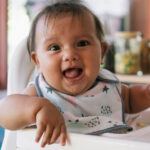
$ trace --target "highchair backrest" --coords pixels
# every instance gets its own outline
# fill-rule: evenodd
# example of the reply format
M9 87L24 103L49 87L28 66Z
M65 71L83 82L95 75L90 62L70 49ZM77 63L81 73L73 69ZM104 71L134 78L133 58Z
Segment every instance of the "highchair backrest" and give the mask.
M36 72L35 66L33 62L30 60L29 55L27 49L27 39L24 39L17 47L13 52L11 59L8 66L8 78L7 91L7 95L18 93L21 93L23 90L27 85L30 80L34 80L34 79ZM2 148L2 150L16 150L16 131L13 131L5 130L5 134L3 143Z
M27 39L24 39L18 46L14 51L11 58L8 68L8 81L7 90L8 94L18 93L22 92L23 89L27 86L28 82L34 78L35 70L35 66L34 64L30 59L27 49Z

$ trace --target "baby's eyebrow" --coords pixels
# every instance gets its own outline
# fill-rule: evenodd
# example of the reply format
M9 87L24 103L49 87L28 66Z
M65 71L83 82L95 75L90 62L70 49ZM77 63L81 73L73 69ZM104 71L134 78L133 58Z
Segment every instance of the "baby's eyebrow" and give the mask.
M84 35L79 36L79 38L84 38L93 39L93 36L88 34L84 34Z
M57 41L57 38L55 37L51 37L49 38L45 38L44 42L45 44L51 41Z

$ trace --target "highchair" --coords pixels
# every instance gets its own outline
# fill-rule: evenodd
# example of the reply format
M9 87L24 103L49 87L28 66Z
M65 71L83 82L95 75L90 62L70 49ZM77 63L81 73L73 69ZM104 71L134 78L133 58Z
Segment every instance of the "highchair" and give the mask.
M96 150L100 149L111 150L115 149L116 150L135 150L133 149L140 150L149 150L150 148L150 109L148 109L140 114L137 121L134 125L134 128L138 123L141 127L145 127L139 129L137 128L129 133L123 134L106 133L99 136L86 135L80 134L70 133L71 143L71 145L66 145L68 146L63 147L56 143L57 144L48 145L44 148L40 148L40 142L38 143L35 142L35 137L36 129L31 128L15 131L5 130L5 135L2 147L2 150L41 150L39 149L48 150L82 150L84 149L89 150L93 149ZM19 44L17 48L14 52L12 56L12 58L9 65L8 76L8 94L19 93L23 91L23 90L27 85L29 81L33 81L35 76L37 72L33 63L30 59L27 50L26 43L26 39ZM137 114L136 113L133 117L137 118Z

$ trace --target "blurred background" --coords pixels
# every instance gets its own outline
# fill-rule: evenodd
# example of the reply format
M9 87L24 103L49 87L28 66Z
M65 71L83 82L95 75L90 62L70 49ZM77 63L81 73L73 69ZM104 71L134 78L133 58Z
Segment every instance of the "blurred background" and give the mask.
M103 68L106 68L115 73L120 77L123 77L120 75L125 75L125 80L125 81L121 78L124 82L128 82L126 79L130 78L130 84L133 83L140 82L145 83L144 79L146 77L150 78L150 14L150 0L82 0L82 2L94 12L102 22L105 33L105 39L109 45L109 50L106 55L104 59L104 63ZM13 51L16 47L23 39L27 37L30 27L32 20L41 9L46 5L50 3L54 3L56 1L62 1L60 0L0 0L0 73L0 99L6 95L7 83L7 73L8 65L10 62L10 58ZM0 147L2 142L4 134L4 129L0 126ZM134 80L137 76L143 77L139 79ZM81 0L73 0L79 2Z

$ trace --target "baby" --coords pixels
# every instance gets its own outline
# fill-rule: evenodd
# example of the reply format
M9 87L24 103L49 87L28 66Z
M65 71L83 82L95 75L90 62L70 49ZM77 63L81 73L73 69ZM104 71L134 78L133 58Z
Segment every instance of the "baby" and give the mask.
M64 145L69 138L66 131L88 134L99 134L107 132L114 132L118 130L131 130L132 128L126 124L125 117L125 113L136 113L150 107L150 85L138 85L129 87L120 83L115 75L108 71L100 68L100 66L103 62L103 58L107 50L107 45L104 40L104 36L101 24L97 17L87 8L81 4L63 1L46 7L34 19L30 33L28 37L28 50L31 58L34 62L38 69L38 73L34 84L30 84L24 91L24 94L19 94L9 95L0 101L0 125L8 129L14 130L22 128L35 123L37 127L36 141L38 142L43 135L41 147L43 147L47 144L52 144L60 137L61 144Z

